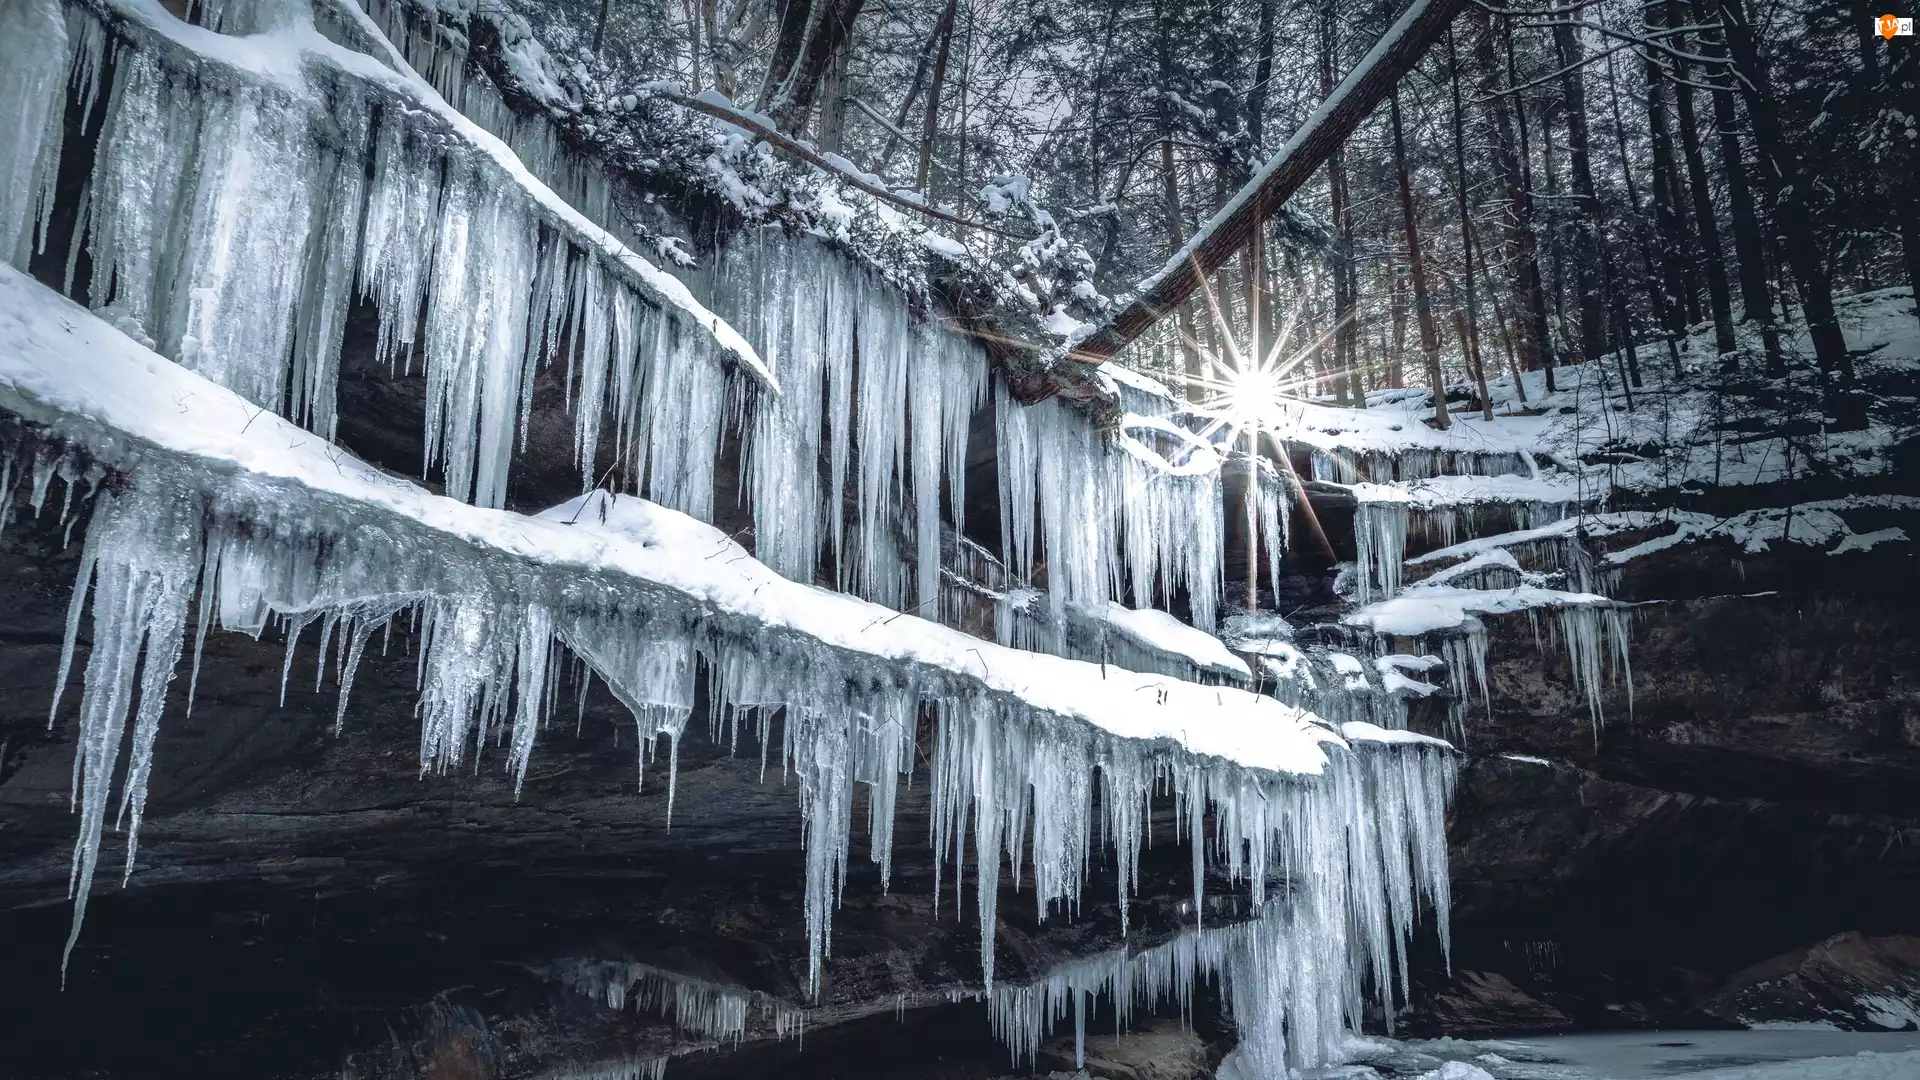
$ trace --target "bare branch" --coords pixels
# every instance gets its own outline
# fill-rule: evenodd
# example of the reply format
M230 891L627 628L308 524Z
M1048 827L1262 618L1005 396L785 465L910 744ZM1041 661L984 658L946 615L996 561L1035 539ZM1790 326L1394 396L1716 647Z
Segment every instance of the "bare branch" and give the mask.
M1024 241L1027 237L986 223L963 218L893 192L847 166L836 164L811 144L779 132L764 119L740 111L722 103L707 95L692 97L673 87L652 84L647 88L664 99L691 110L705 114L747 131L786 152L834 176L864 193L892 204L947 223Z

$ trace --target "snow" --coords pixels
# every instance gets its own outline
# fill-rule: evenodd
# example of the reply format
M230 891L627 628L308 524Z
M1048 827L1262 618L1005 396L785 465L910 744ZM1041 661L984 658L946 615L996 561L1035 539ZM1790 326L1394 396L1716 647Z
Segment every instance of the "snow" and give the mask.
M1628 1031L1468 1040L1448 1038L1402 1042L1377 1038L1355 1038L1348 1043L1349 1059L1365 1063L1372 1075L1414 1076L1449 1068L1479 1068L1499 1080L1905 1080L1920 1073L1920 1036L1909 1033L1867 1033L1805 1028L1759 1030L1690 1030Z
M1182 622L1166 612L1155 609L1134 609L1115 602L1107 602L1100 616L1104 622L1129 635L1148 647L1189 659L1198 668L1224 671L1251 679L1251 670L1243 659L1233 653L1217 638Z
M1585 503L1596 501L1604 496L1604 489L1581 483L1579 477L1551 474L1540 477L1464 475L1446 475L1394 484L1360 483L1352 485L1353 494L1362 503L1395 503L1417 508L1453 507L1480 502L1528 502L1544 504Z
M1612 601L1598 594L1572 593L1532 586L1485 590L1423 585L1392 599L1376 602L1344 617L1344 624L1398 637L1417 637L1462 626L1471 616L1504 614L1535 609L1580 606L1611 607Z
M968 257L968 251L958 240L929 229L919 234L918 241L926 249L944 257L957 261L965 261Z
M1903 529L1896 527L1889 527L1862 534L1855 534L1847 536L1835 547L1828 552L1830 556L1856 551L1870 550L1882 543L1907 542L1910 538Z
M848 854L852 781L874 788L875 821L890 821L892 792L911 755L915 702L938 705L934 785L938 852L953 851L968 808L982 867L1017 855L1031 810L1036 904L1072 903L1091 840L1088 780L1097 764L1107 796L1104 829L1130 883L1148 790L1164 776L1194 815L1215 805L1232 873L1260 896L1276 871L1269 835L1313 789L1285 777L1316 774L1330 784L1370 757L1308 715L1264 696L997 647L925 621L779 577L711 526L647 501L595 492L535 519L462 504L374 470L313 435L150 351L37 283L0 271L0 404L131 476L130 485L97 495L65 655L71 659L85 588L95 584L94 633L81 709L81 836L75 856L76 934L90 882L138 655L147 653L125 803L137 826L162 703L198 579L201 618L258 636L275 614L287 621L290 656L303 626L320 621L322 651L339 631L344 693L368 636L398 613L417 611L423 628L422 769L449 770L511 724L510 768L521 777L547 704L553 639L584 660L633 711L643 736L667 735L671 762L693 701L693 658L704 658L729 725L758 721L764 746L770 706L788 705L783 761L799 778L807 851L806 917L817 983ZM1451 775L1450 755L1420 743L1380 759L1411 777ZM983 926L993 925L992 896L981 896ZM875 859L891 851L877 834Z

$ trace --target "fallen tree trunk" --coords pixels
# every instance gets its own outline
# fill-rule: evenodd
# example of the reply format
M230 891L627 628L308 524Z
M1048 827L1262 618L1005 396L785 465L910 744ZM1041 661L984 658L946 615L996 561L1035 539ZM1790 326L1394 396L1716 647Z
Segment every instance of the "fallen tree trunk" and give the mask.
M1198 230L1161 270L1139 283L1130 302L1069 351L1072 359L1093 364L1104 362L1191 296L1207 275L1218 269L1251 240L1255 230L1324 164L1443 33L1467 0L1415 0L1276 154Z

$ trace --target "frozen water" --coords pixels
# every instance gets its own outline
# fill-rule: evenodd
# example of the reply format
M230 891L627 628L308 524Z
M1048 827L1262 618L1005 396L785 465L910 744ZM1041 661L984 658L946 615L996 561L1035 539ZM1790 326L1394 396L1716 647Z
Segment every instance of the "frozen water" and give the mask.
M115 324L177 362L331 438L337 423L336 388L342 330L356 287L381 310L380 350L398 368L420 358L429 382L425 464L440 467L450 493L489 506L503 499L514 434L521 429L534 363L558 351L552 282L565 281L576 332L592 345L580 354L581 453L590 466L606 386L638 386L640 371L688 371L704 404L723 357L772 383L753 349L674 281L585 219L527 172L519 159L424 86L332 43L314 30L312 7L291 1L215 22L238 37L207 33L133 0L113 0L110 25L86 10L34 2L8 6L0 50L21 111L0 133L8 169L0 178L0 257L24 267L58 167L73 152L59 138L70 99L105 116L69 267L83 244L92 257L91 279L68 284ZM723 402L691 433L671 432L691 471L648 488L673 505L697 510L706 502L697 441L716 434ZM99 87L109 48L114 79ZM569 260L594 268L560 276Z
M804 1032L806 1012L759 992L700 979L639 962L573 959L556 962L549 970L549 978L618 1010L631 1006L638 1011L651 1012L673 1022L678 1030L693 1037L737 1044L746 1038L750 1019L758 1019L772 1028L778 1038L797 1037Z
M1193 446L1194 436L1173 434L1173 424L1142 415L1122 418L1123 439L1110 450L1085 417L1055 399L1022 408L1001 387L997 395L1003 555L1016 580L1029 580L1037 563L1044 562L1046 592L1055 624L1068 605L1097 606L1131 593L1139 607L1169 602L1176 589L1185 588L1193 626L1212 629L1219 605L1222 529L1218 455L1207 445ZM1152 431L1173 439L1174 449L1165 455L1130 433Z

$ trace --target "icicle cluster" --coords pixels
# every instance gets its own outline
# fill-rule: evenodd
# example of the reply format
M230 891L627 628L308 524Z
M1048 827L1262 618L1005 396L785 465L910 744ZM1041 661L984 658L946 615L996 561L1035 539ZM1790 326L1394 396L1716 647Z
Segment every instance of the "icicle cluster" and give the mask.
M824 559L837 588L929 618L939 618L942 556L942 494L945 490L954 532L964 525L966 444L974 415L984 402L989 370L979 345L917 318L899 291L815 241L789 238L777 227L746 232L721 250L693 283L782 372L782 397L761 403L752 431L744 484L753 495L756 555L785 576L809 582ZM854 511L850 523L842 508L850 493Z
M745 1039L750 1016L759 1018L772 1028L777 1038L799 1037L805 1029L806 1012L759 992L694 978L638 962L571 960L557 962L550 970L551 978L618 1011L631 1002L636 1010L655 1013L672 1022L681 1033L697 1038L737 1044Z
M1267 857L1287 869L1254 921L1212 929L1197 926L1164 945L1135 954L1125 951L1069 964L1028 985L992 987L988 997L995 1034L1011 1047L1016 1064L1033 1062L1041 1040L1057 1021L1072 1016L1077 1046L1083 1053L1087 1018L1098 998L1110 1000L1123 1030L1133 1009L1174 1001L1188 1013L1193 989L1203 980L1223 975L1243 1048L1261 1067L1255 1075L1286 1076L1290 1067L1311 1067L1339 1060L1343 1038L1360 1025L1369 990L1389 1018L1408 992L1408 944L1420 903L1431 902L1444 944L1449 896L1445 857L1445 811L1454 777L1450 753L1417 743L1394 746L1361 743L1317 784L1291 790L1272 820L1277 827Z
M1473 533L1530 529L1564 519L1577 508L1572 503L1511 500L1433 504L1362 497L1355 509L1356 566L1355 571L1356 599L1362 605L1399 594L1409 539L1440 546L1456 544L1463 530Z
M1042 563L1052 622L1058 623L1068 605L1094 606L1131 595L1140 607L1169 603L1177 589L1186 591L1193 626L1211 630L1219 607L1222 513L1218 457L1212 448L1167 419L1132 414L1122 421L1122 437L1112 451L1085 418L1056 400L1022 408L1002 387L996 397L1002 544L1006 562L1017 580L1027 581ZM1171 440L1177 449L1166 455L1134 436L1140 430Z
M624 462L656 500L699 514L711 499L713 457L725 408L728 359L760 371L758 357L672 280L584 220L521 172L519 162L405 79L372 76L352 55L297 27L249 39L274 58L195 52L170 36L152 12L114 12L111 22L60 0L22 0L0 15L5 71L26 116L0 133L0 252L19 268L45 245L55 179L64 168L89 167L62 138L71 97L83 131L104 117L67 266L66 292L83 296L112 323L183 365L330 438L337 424L336 382L347 312L362 297L380 309L380 355L399 370L420 361L429 382L424 469L440 468L448 493L481 505L500 506L516 436L523 438L535 369L565 354L578 417L577 455L590 484L603 409L613 411ZM73 280L81 248L91 256L90 280ZM288 4L264 5L288 17Z
M1329 450L1315 447L1311 452L1311 476L1315 480L1347 484L1362 482L1384 483L1412 481L1447 475L1538 475L1538 469L1530 454L1523 452L1497 452L1473 450L1442 450L1407 446L1390 450Z
M662 1055L657 1057L614 1060L587 1065L570 1066L545 1074L544 1080L663 1080L672 1055Z
M1557 635L1565 648L1574 686L1587 706L1596 737L1604 719L1602 666L1604 661L1608 680L1624 687L1629 718L1633 707L1633 691L1629 649L1628 609L1614 605L1591 604L1562 606L1554 609L1555 622L1549 629L1549 637L1557 628ZM1537 640L1540 636L1541 626L1536 617L1534 627Z
M856 782L868 785L873 858L887 877L895 795L912 762L921 709L932 708L935 849L960 861L972 832L983 942L990 946L999 866L1031 878L1040 911L1076 906L1094 840L1093 772L1100 770L1100 835L1115 848L1123 909L1134 880L1149 795L1168 790L1181 802L1185 833L1197 835L1208 806L1218 818L1214 854L1262 900L1283 864L1271 836L1287 827L1285 808L1320 782L1173 750L1163 743L1116 736L994 692L958 673L835 648L745 617L704 610L691 596L458 542L361 504L246 474L207 476L191 463L156 454L142 459L127 487L97 495L68 631L70 657L91 584L95 642L83 694L77 800L84 817L75 857L75 899L82 903L92 880L112 777L138 679L137 737L122 797L133 847L165 689L198 597L198 642L213 625L259 636L276 616L287 625L289 664L302 627L319 623L319 650L334 662L344 696L375 630L404 615L419 626L421 769L443 772L476 760L490 741L507 744L507 766L520 778L556 692L557 642L587 665L634 714L645 744L665 734L672 761L693 705L696 674L704 666L717 719L735 742L741 726L756 726L765 749L774 708L783 708L781 761L798 779L806 853L805 913L815 987L831 947L831 915L845 881ZM993 954L983 948L982 969L992 982Z

